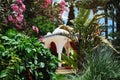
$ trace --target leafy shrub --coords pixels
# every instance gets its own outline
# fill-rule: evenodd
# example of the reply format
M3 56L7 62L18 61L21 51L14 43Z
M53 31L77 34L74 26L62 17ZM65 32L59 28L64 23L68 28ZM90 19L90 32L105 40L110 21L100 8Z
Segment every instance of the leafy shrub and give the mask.
M58 61L56 57L52 55L48 49L44 48L43 44L40 42L35 38L29 38L29 37L14 30L10 30L5 33L7 34L0 34L0 79L3 80L49 80L53 79L55 72L55 71L57 67L57 63Z
M53 32L53 31L56 27L53 21L49 21L51 20L46 18L46 17L39 16L36 18L32 20L34 21L32 21L34 24L35 25L40 29L40 34L44 35L48 33L46 32Z
M78 66L77 61L77 55L72 49L71 51L71 55L69 57L65 54L62 54L62 58L63 60L62 61L66 63L63 65L71 66L69 67L73 68L77 70L77 64Z
M119 37L120 33L120 32L116 32L115 35L112 36L116 36L116 40L115 38L112 42L113 42L113 44L118 51L120 51L120 45L119 40L120 42L120 35Z

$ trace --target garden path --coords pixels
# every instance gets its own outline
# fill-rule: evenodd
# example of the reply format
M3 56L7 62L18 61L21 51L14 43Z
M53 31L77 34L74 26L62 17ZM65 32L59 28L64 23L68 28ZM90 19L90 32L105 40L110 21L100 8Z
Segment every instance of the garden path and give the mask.
M64 67L60 67L56 70L56 74L67 74L76 73L76 70L74 69L67 69Z

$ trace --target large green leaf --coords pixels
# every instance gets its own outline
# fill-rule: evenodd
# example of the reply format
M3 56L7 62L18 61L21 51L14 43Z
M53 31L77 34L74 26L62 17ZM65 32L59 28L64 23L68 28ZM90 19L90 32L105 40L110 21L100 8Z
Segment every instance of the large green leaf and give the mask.
M10 40L11 39L6 36L2 36L2 39L6 40Z
M0 44L0 51L4 51L5 50L4 46Z
M2 70L0 73L0 78L3 78L7 76L7 70Z

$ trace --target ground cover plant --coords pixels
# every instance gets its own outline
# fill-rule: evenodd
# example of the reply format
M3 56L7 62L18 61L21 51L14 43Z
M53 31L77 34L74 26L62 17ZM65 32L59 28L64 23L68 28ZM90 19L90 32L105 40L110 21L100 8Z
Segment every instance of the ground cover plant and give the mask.
M119 62L116 58L115 55L110 47L103 43L101 44L95 49L94 49L92 53L87 55L88 57L87 56L88 60L88 66L85 72L82 76L79 77L79 80L119 80L120 76L119 73L120 75L119 69L120 71L120 66Z

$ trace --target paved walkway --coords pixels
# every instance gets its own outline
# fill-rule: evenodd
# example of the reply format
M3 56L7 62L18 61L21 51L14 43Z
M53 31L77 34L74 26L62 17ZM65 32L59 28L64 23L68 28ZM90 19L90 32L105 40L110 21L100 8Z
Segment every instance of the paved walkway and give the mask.
M56 74L65 74L76 73L76 70L74 69L67 69L63 67L61 67L56 70Z

